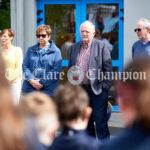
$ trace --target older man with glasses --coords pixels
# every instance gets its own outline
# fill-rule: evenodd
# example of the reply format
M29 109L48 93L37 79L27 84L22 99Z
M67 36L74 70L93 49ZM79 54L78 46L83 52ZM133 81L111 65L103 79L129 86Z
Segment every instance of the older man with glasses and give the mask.
M150 21L146 19L141 19L137 22L136 27L134 30L136 33L139 39L139 40L134 43L132 47L132 54L133 58L139 56L150 56Z

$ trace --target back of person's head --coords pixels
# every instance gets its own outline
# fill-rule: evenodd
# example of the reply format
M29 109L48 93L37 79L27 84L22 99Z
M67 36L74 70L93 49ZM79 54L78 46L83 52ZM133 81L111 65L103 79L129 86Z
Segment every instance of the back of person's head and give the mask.
M54 135L58 127L57 114L57 110L55 104L51 98L47 95L43 93L39 92L33 92L28 94L24 96L23 97L21 103L22 109L24 113L27 117L31 117L35 121L35 125L37 129L38 134L40 142L47 146L51 146L50 145L54 137Z
M96 29L95 35L95 39L96 38L100 40L101 38L101 34L99 29Z
M55 95L55 100L58 108L58 112L59 120L62 126L64 127L68 127L68 123L77 120L79 118L84 119L86 111L87 106L88 108L89 103L89 99L86 93L83 89L82 87L73 85L68 83L64 85L60 85L60 86L56 92Z
M102 40L103 38L106 39L111 39L111 35L108 31L107 33L103 33L102 36Z
M147 19L139 19L137 23L138 24L140 24L146 28L150 28L150 21Z
M128 79L126 80L118 81L117 88L118 86L117 91L119 99L120 102L120 99L122 104L123 102L123 106L129 107L134 109L135 114L133 120L134 118L133 122L136 121L140 122L144 127L149 128L150 128L150 57L141 57L134 59L126 68L123 73L126 73L126 79L128 73ZM128 113L128 118L130 117ZM132 107L129 106L133 105L132 106Z
M66 41L70 41L73 42L74 40L74 36L72 34L68 33L66 36Z
M0 150L26 150L24 140L24 122L23 120L20 116L17 110L13 104L13 102L8 82L5 77L5 69L3 61L1 54L1 50L0 52Z

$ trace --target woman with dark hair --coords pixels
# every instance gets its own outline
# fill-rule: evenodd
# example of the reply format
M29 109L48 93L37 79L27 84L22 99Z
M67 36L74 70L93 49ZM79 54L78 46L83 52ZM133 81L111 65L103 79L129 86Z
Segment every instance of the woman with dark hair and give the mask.
M5 76L9 82L11 88L11 92L13 97L14 103L17 104L19 103L20 94L21 90L21 86L22 72L22 60L23 60L22 56L22 52L21 48L17 47L12 45L12 43L14 36L14 31L11 29L5 29L1 31L0 36L1 46L2 56L5 62L6 69L5 70Z

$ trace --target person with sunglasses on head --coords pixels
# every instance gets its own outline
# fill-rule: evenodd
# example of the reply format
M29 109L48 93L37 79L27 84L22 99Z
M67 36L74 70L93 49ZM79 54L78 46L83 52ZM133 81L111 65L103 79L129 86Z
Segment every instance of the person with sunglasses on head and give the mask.
M59 74L61 70L62 66L62 60L60 51L57 47L52 40L50 40L52 32L52 31L49 25L45 25L43 24L38 27L36 31L36 35L38 42L37 44L29 48L26 53L25 57L23 61L23 70L24 80L22 88L22 94L31 93L29 92L36 91L40 91L45 93L49 95L49 96L53 96L54 95L54 91L57 89L59 80Z
M139 39L139 40L134 43L132 47L132 57L146 56L150 56L150 21L146 19L141 19L137 22L136 27L134 30L136 33Z

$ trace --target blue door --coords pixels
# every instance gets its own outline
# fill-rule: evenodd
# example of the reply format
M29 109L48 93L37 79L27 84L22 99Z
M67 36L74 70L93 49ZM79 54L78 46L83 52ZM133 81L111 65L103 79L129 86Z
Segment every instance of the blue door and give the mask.
M50 24L53 33L51 38L60 49L62 54L63 61L62 62L64 72L67 72L68 60L68 50L64 51L64 45L65 47L81 40L79 29L80 29L80 25L84 20L89 20L95 24L96 29L96 33L95 38L104 40L109 44L112 58L113 68L114 71L121 71L123 64L123 51L124 53L123 44L123 8L124 8L123 4L123 0L37 0L37 26L41 24ZM113 93L114 93L114 86L112 85L110 92L111 97L115 97ZM118 110L118 107L113 106L115 112L117 107ZM115 99L113 104L115 105ZM62 83L66 81L61 81ZM67 79L67 76L64 77Z
M123 4L123 0L56 0L37 0L37 25L44 24L50 24L53 32L52 37L57 46L61 49L61 48L64 43L66 39L68 34L72 35L73 41L72 39L73 44L74 42L78 42L81 38L80 37L79 29L82 22L88 19L94 23L96 27L96 38L100 38L108 41L113 48L111 49L112 59L114 71L121 71L123 64L123 8L124 8ZM63 62L63 66L67 66L68 64L68 56L64 54Z

